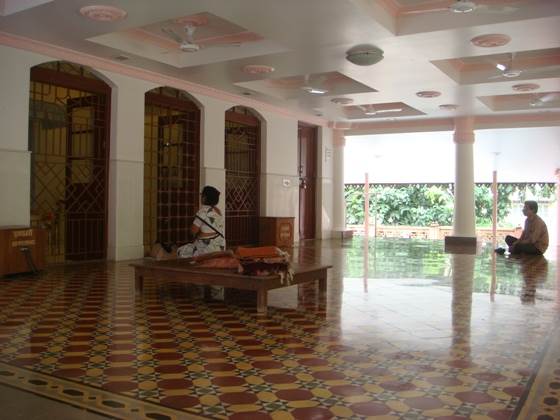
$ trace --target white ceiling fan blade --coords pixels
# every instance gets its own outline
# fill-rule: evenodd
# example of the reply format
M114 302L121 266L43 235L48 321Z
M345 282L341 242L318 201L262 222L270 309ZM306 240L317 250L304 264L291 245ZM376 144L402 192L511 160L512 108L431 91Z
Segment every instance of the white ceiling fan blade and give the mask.
M553 102L559 100L560 100L560 92L551 92L540 97L538 100L539 101L543 103Z
M179 35L169 28L164 27L160 29L162 30L162 32L168 36L170 38L180 44L184 42L184 41Z
M396 108L392 109L379 109L375 111L378 113L387 113L400 112L404 109L400 108Z
M413 15L430 13L443 12L449 11L449 9L447 8L433 8L433 9L413 10L407 10L399 13L399 14L404 15Z

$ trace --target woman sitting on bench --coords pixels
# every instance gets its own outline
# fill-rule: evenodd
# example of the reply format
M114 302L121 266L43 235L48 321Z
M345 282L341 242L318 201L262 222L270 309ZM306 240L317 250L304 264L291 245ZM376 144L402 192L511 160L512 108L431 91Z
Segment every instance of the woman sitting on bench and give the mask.
M210 253L224 251L226 245L223 233L224 223L224 219L222 213L216 206L219 201L220 192L215 188L211 186L205 186L201 193L201 207L198 211L191 226L191 232L195 238L193 242L177 247L173 246L167 250L161 243L156 243L152 248L150 255L158 260L164 260L180 258L188 258Z

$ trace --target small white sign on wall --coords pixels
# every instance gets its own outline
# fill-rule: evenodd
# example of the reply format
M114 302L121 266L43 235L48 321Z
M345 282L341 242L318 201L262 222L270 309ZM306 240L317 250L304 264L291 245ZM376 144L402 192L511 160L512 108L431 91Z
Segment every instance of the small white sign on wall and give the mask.
M332 149L327 147L325 149L325 162L327 162L331 159L332 155Z

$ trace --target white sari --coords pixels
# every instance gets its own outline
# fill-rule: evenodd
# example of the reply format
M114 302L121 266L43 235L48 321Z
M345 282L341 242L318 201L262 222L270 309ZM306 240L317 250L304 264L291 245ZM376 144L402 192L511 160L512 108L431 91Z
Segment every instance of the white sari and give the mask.
M223 234L224 228L224 218L213 206L203 205L195 216L193 224L199 227L201 234L205 234L204 237L195 239L195 241L182 246L177 249L177 255L181 258L188 258L214 252L224 251L226 246Z

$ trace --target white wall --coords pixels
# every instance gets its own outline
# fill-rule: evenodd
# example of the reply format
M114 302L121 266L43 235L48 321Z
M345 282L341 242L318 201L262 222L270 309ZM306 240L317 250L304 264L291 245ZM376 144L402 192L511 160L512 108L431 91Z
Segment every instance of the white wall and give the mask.
M299 179L297 174L298 121L294 119L281 116L276 116L268 112L260 114L267 120L267 132L262 144L261 189L261 216L278 217L296 217L297 223L299 196Z
M28 148L29 86L30 88L29 68L45 59L41 55L28 53L0 45L0 90L2 94L0 98L0 125L2 132L0 139L0 204L0 226L28 226L30 221L30 155Z
M345 183L363 183L364 173L369 172L371 182L392 183L429 182L454 182L454 145L452 132L423 132L419 133L388 134L361 136L348 136L345 149ZM560 166L560 127L540 127L538 128L491 129L475 130L474 159L475 182L492 182L492 170L498 170L498 182L555 182L554 170ZM495 152L499 153L495 164Z
M111 260L117 260L138 258L143 256L143 212L144 128L145 92L155 87L153 83L146 82L110 72L99 72L102 78L112 87L111 104L111 130L108 193L108 241L107 258Z
M94 69L112 88L111 142L109 172L108 258L117 260L142 257L143 253L143 195L144 93L157 86L166 85L181 89L181 80L144 81L118 72ZM0 125L3 131L0 141L0 226L28 225L30 213L30 161L28 147L29 72L31 66L58 59L7 47L0 46L0 88L4 94L0 97ZM262 152L261 215L266 216L298 216L299 187L297 169L297 118L269 111L260 110L256 106L255 111L262 116L265 129ZM224 116L226 110L238 104L197 93L192 95L201 107L201 158L200 179L201 185L210 184L225 192L224 147ZM332 138L330 129L321 129L319 137L320 157L318 188L318 237L329 237L332 217ZM220 205L224 207L226 197L222 195Z

